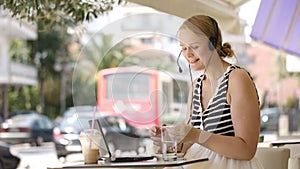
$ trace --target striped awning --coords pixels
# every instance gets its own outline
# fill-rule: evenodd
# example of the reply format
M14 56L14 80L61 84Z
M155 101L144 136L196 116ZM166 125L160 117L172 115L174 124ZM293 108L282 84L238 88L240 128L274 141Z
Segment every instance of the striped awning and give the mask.
M295 55L300 57L300 0L262 0L254 23L250 37L255 40L263 43L289 54Z

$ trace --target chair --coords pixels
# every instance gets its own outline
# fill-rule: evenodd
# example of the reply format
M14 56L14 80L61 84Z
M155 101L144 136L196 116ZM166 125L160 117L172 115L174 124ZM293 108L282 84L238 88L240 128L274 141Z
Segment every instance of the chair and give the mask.
M288 165L288 169L300 169L300 154L297 154L289 158Z
M287 144L280 147L285 148L289 148L290 150L290 157L288 163L288 169L300 169L300 144Z
M258 147L255 156L261 163L263 165L264 169L288 169L288 165L290 154L290 149L288 148L272 148L262 147Z
M290 150L290 157L296 156L295 155L300 153L300 144L286 144L280 147L283 148L289 148Z
M288 169L300 169L300 144L287 144L280 147L285 148L289 148L290 150L290 157L288 161Z

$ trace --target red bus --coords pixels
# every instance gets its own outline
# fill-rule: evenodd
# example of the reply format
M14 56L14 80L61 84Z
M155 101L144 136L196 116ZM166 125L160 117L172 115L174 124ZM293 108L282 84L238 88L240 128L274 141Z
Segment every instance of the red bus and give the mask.
M97 91L97 99L98 109L105 114L112 114L125 117L129 123L139 128L143 128L164 123L175 123L184 120L186 109L189 85L190 85L189 76L180 74L140 67L119 67L117 68L110 68L99 71Z

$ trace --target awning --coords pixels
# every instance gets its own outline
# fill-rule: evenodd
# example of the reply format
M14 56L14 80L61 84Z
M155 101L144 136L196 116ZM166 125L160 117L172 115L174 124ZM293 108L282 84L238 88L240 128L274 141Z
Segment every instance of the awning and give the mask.
M183 18L187 18L197 14L204 14L209 15L217 19L222 30L226 31L227 33L236 34L240 34L242 28L240 28L239 7L249 0L187 0L189 1L183 0L128 0L128 1L153 8L159 11L174 15Z
M295 55L300 57L300 0L262 0L254 23L250 37L257 41L261 42L289 54Z

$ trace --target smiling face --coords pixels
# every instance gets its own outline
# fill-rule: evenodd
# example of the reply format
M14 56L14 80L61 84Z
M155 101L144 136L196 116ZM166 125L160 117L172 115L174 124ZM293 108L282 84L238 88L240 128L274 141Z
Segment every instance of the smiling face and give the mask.
M209 57L211 57L212 51L209 49L208 44L208 38L204 35L197 35L192 31L186 28L183 28L179 31L180 35L179 34L180 41L180 45L182 49L182 52L184 56L190 65L191 69L194 71L201 70L205 69L205 64L206 66L209 61Z

